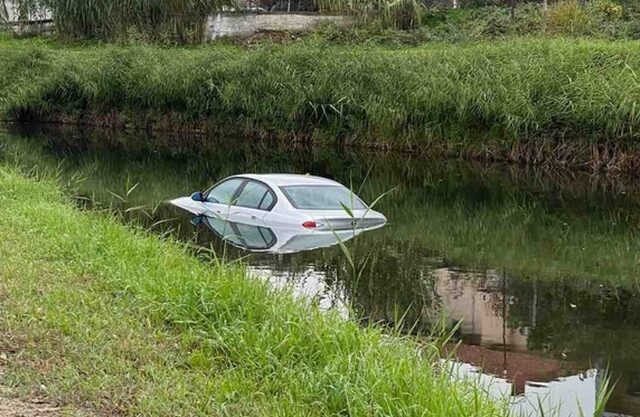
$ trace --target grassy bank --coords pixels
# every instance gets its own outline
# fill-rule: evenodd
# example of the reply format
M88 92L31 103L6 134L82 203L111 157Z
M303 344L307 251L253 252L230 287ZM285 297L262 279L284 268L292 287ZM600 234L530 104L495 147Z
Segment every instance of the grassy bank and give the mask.
M390 339L374 328L364 328L295 301L286 293L273 291L246 277L242 268L198 262L177 243L160 240L141 231L124 227L107 215L79 212L66 203L53 182L29 180L4 167L0 172L0 249L1 351L8 354L4 381L26 391L36 389L53 401L70 407L128 415L249 415L253 416L396 415L499 416L499 411L478 392L449 382L446 377L435 374L431 364L437 356L433 345L419 346L409 339Z
M285 47L277 46L248 49L227 45L170 49L148 46L67 46L39 41L4 40L0 42L0 112L5 119L21 121L50 120L177 129L206 129L213 126L234 126L255 136L270 135L403 148L419 148L446 155L465 153L469 156L542 163L553 158L567 163L584 162L627 165L640 160L636 146L619 140L638 137L640 123L637 109L640 45L629 42L527 39L463 45L434 44L426 47L393 49L362 46L332 46L310 39ZM602 148L591 144L593 140L619 141ZM558 142L541 137L565 138Z

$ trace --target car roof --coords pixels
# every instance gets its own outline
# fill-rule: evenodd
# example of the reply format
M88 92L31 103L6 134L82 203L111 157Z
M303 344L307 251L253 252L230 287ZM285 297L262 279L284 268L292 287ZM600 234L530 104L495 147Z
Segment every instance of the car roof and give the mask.
M332 180L316 176L295 174L242 174L236 176L254 179L266 182L274 186L301 185L328 185L335 186L340 184Z

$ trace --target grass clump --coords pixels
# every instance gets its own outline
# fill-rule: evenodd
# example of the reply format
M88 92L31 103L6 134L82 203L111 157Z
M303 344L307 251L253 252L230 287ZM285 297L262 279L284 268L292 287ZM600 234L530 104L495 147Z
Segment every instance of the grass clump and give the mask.
M28 41L5 41L0 44L0 113L7 119L19 121L58 119L106 123L116 115L140 125L169 116L182 124L206 123L241 127L255 134L270 133L286 137L295 136L398 146L429 144L432 138L468 138L469 144L479 140L478 133L514 139L568 133L575 138L635 138L639 134L637 73L640 68L640 46L632 42L618 42L529 39L455 46L436 45L420 48L385 49L354 46L331 46L312 40L285 47L271 47L246 50L228 44L189 49L166 49L149 46L90 46L68 47Z
M6 380L23 387L43 386L48 396L64 404L129 415L374 416L421 416L425 414L455 416L498 416L501 410L472 386L451 383L447 376L434 370L437 353L436 345L419 346L413 339L388 337L374 327L363 327L292 299L288 293L272 290L246 276L244 269L216 263L197 262L182 246L121 225L109 215L82 213L70 207L52 181L26 179L4 166L0 172L0 232L2 315L0 321L1 349L16 352L8 358L9 368Z

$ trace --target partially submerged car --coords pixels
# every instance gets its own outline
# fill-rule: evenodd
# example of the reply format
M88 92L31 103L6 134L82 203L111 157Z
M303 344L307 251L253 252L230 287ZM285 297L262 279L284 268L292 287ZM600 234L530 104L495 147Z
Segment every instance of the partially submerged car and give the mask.
M369 207L356 195L346 187L334 181L316 176L288 174L243 174L229 177L219 182L205 192L195 192L191 196L174 199L171 203L188 211L197 216L203 216L227 220L232 222L257 226L268 224L273 227L284 226L292 226L323 231L335 231L360 228L369 230L383 226L386 222L385 216Z

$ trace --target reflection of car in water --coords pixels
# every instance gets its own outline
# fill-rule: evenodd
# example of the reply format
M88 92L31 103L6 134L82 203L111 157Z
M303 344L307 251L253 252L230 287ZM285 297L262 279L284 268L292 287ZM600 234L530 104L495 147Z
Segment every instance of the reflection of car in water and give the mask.
M344 242L358 235L364 231L377 228L360 228L341 230L318 230L305 228L301 226L275 226L264 223L259 225L234 222L230 219L223 219L218 217L198 216L191 221L195 224L203 223L213 231L223 240L237 247L255 252L276 253L292 253L336 245L341 241Z
M324 178L302 175L276 174L261 175L247 174L224 179L205 192L196 192L192 196L175 199L171 203L196 215L195 223L203 222L219 236L234 245L248 250L277 253L289 253L329 246L348 240L364 231L382 227L386 222L386 217L370 208L357 196L341 184Z
M347 188L334 181L314 176L286 174L269 174L263 175L248 174L228 177L215 185L205 192L197 192L188 197L175 199L170 202L196 215L228 219L234 222L259 225L262 221L274 226L302 226L309 229L326 230L342 230L356 228L369 228L380 227L386 223L386 218L381 214L371 209L357 196Z

